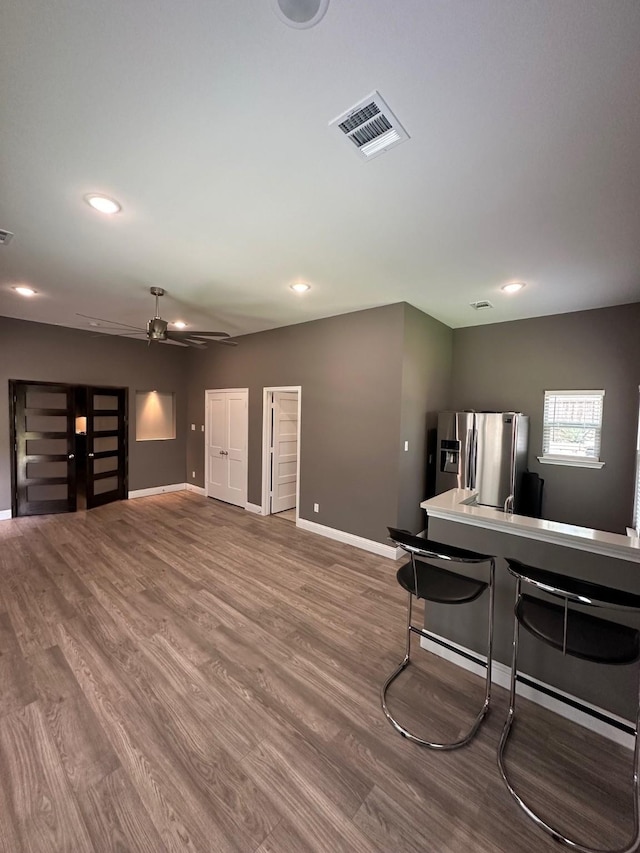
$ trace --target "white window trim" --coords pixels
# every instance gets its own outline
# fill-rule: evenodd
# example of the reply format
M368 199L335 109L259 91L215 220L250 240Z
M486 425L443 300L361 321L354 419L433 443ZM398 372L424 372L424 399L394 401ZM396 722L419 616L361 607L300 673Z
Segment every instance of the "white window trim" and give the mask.
M572 467L577 467L597 469L604 467L605 463L596 459L581 457L564 457L547 455L549 456L537 456L539 463Z
M594 469L601 469L606 464L597 457L565 456L557 454L544 454L537 457L538 461L543 464ZM605 396L605 389L598 390L545 390L544 395L544 402L548 396ZM545 427L544 418L544 411L546 406L543 401L543 436ZM600 440L602 436L602 419L600 425Z
M636 537L640 537L640 404L639 406L637 442L636 445L636 465L634 481L634 497L633 518L632 523L633 527L630 534L628 529L628 535L632 535Z

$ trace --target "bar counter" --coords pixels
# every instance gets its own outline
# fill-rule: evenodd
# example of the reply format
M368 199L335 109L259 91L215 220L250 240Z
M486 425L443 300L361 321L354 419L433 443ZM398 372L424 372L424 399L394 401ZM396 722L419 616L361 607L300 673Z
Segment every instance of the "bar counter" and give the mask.
M470 490L454 489L420 503L428 516L428 537L433 540L498 557L496 568L496 592L494 632L495 680L502 684L510 660L515 582L502 558L510 557L529 565L640 594L640 543L637 538L546 520L525 517L474 504L475 493ZM530 638L522 640L521 671L550 689L604 713L613 721L634 719L637 699L635 693L636 667L606 667L573 658L563 658L556 651ZM481 658L485 643L485 605L474 603L457 607L428 604L426 629L434 634L437 642L426 644L431 650L464 665L464 659L438 645L437 640ZM606 611L603 616L640 628L640 614ZM570 714L592 728L606 731L587 714ZM565 714L563 709L537 695L535 699ZM468 573L481 577L481 571Z
M475 504L475 491L467 489L453 489L419 504L427 513L430 518L437 518L512 534L518 536L620 559L640 563L640 539L618 534L558 522L506 513L494 508Z

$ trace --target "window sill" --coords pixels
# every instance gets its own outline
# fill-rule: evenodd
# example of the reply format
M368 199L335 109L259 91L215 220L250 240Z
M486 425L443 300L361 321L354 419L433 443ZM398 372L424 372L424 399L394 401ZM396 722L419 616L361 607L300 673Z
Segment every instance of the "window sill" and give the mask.
M537 458L540 463L545 464L573 467L600 469L606 464L600 461L579 459L566 459L540 456Z

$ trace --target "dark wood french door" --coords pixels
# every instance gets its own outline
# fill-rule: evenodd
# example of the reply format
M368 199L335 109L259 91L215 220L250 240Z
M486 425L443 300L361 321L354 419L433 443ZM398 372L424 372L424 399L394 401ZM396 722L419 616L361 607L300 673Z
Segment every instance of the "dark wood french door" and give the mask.
M13 455L13 516L21 516L65 512L94 507L127 497L127 389L110 388L16 381L10 381L10 388Z
M86 411L87 423L86 505L88 509L126 497L126 450L127 446L126 389L111 389L90 387L86 389L87 399Z
M14 485L14 515L29 515L68 512L75 512L77 504L75 444L74 391L70 386L41 383L10 382L10 392L13 403Z

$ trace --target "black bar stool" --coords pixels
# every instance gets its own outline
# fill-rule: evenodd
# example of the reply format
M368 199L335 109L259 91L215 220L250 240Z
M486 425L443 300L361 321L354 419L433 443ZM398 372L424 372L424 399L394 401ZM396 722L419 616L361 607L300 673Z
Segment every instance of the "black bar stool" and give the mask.
M493 557L427 540L403 530L389 528L390 540L410 554L410 560L397 571L397 581L408 593L406 641L405 655L402 661L386 680L381 689L381 704L386 717L400 734L421 746L441 750L455 749L466 744L473 738L489 709L491 693L495 562ZM448 604L462 604L474 601L488 588L489 592L487 659L486 666L486 687L484 703L469 732L459 740L449 743L440 743L428 741L413 734L396 720L387 707L386 694L390 685L411 662L411 637L413 633L426 638L430 636L428 632L412 623L412 610L413 598ZM477 580L433 565L429 561L433 560L446 561L456 565L490 563L488 581Z
M584 853L629 853L636 850L640 841L639 804L639 788L640 754L638 736L640 725L640 694L634 731L635 743L633 765L633 797L634 823L633 838L627 846L611 851L585 846L566 837L537 814L532 809L515 790L507 775L504 759L506 747L515 717L516 683L521 679L517 671L517 662L520 624L536 638L565 654L593 662L612 665L632 664L640 659L640 632L636 629L570 608L569 603L623 610L640 611L640 596L528 566L514 560L507 560L510 573L516 578L515 611L511 670L509 711L498 748L498 766L504 782L513 798L534 823L558 842ZM522 593L523 582L563 601L562 605Z

